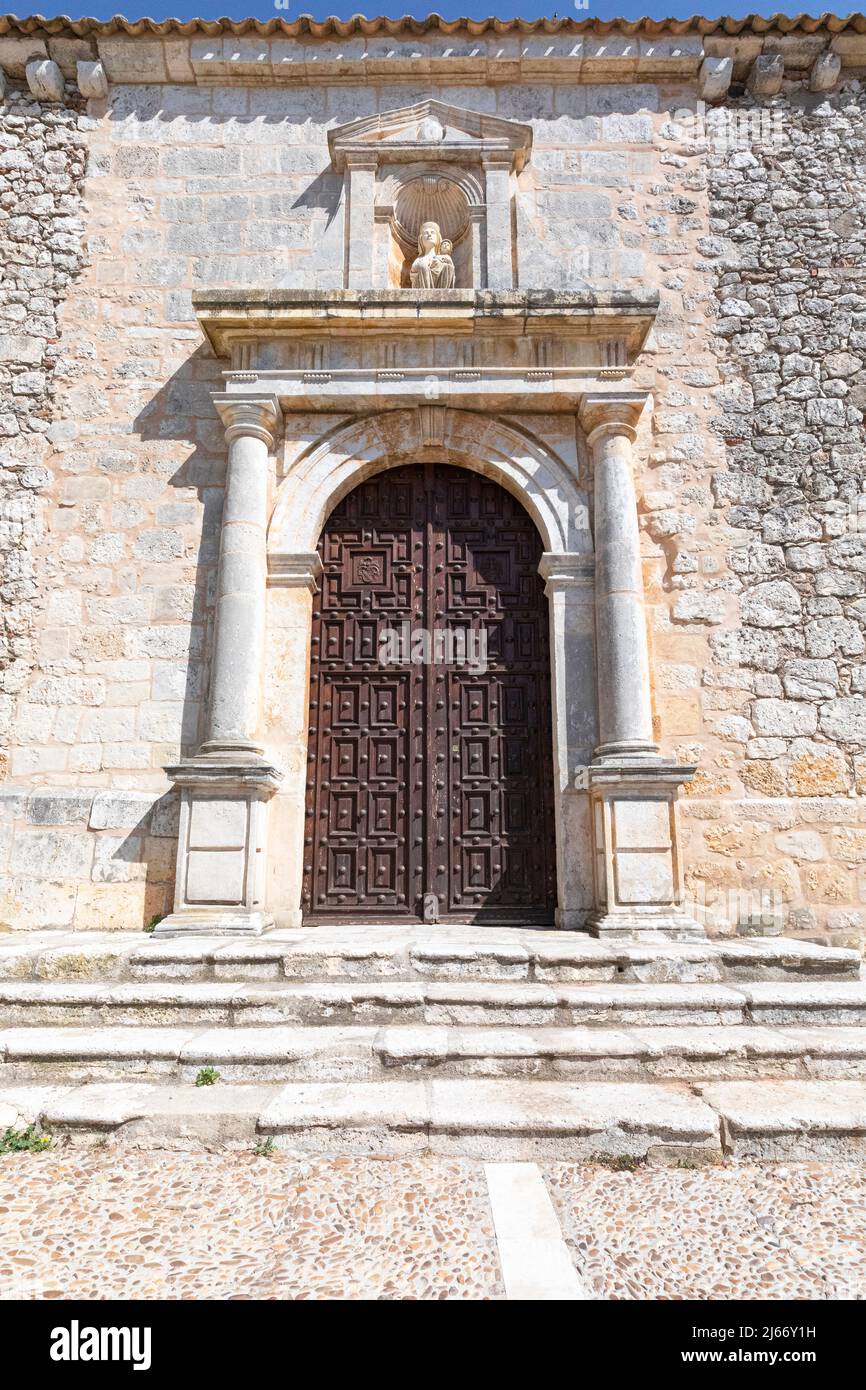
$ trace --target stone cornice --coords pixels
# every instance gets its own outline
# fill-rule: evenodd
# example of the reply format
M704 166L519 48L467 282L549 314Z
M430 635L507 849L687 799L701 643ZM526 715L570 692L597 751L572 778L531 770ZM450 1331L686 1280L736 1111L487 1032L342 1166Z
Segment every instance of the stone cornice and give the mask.
M129 20L119 15L106 19L0 15L0 34L45 32L52 35L102 35L157 36L202 34L208 36L315 37L385 36L408 39L433 32L449 36L467 34L472 36L517 34L566 34L676 36L692 33L732 35L829 31L834 33L849 30L866 34L866 16L859 12L841 16L826 11L816 18L806 14L707 18L698 14L682 19L569 18L511 19L490 18L446 20L435 12L421 18L353 15L345 20L332 16L317 20L308 14L291 21L278 16L265 20L249 17L238 20L193 18L186 21L174 18Z
M848 69L866 67L866 16L791 16L671 20L570 19L447 21L434 14L422 20L377 18L270 20L149 20L0 17L0 65L11 78L23 78L26 63L35 58L55 60L68 80L76 79L76 62L100 60L110 83L276 84L361 83L446 81L479 86L491 81L600 83L694 79L707 56L728 56L734 61L734 80L740 81L757 55L782 54L786 76L802 76L820 52L830 50Z
M200 325L218 357L228 357L234 342L289 335L344 336L356 333L388 335L427 332L503 334L509 336L548 332L584 338L623 336L632 357L640 350L653 324L659 301L658 291L614 289L608 291L470 290L466 289L419 291L414 290L248 291L199 291L193 293L193 304Z

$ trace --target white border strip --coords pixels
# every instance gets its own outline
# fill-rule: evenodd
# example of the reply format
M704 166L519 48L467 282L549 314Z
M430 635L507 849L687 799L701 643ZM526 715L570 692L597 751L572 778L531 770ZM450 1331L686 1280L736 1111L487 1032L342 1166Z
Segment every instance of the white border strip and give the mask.
M506 1296L510 1300L587 1300L595 1297L579 1278L564 1240L559 1222L540 1170L535 1163L492 1163L484 1166Z

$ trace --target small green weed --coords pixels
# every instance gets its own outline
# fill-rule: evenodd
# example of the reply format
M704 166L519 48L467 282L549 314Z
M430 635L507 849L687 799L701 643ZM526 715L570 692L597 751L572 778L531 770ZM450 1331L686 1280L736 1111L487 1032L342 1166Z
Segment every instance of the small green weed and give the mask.
M614 1156L601 1154L593 1154L590 1159L591 1163L604 1167L616 1172L634 1172L646 1162L645 1158L641 1156L627 1155Z
M35 1125L29 1125L25 1129L16 1131L11 1128L7 1128L0 1138L0 1155L16 1152L43 1152L51 1145L51 1136L40 1134L37 1130Z

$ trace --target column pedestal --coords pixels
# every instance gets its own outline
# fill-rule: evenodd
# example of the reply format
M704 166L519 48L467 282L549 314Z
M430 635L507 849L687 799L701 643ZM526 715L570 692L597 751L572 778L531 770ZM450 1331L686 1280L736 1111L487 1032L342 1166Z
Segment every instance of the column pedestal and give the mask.
M682 873L678 849L675 805L679 787L695 773L695 766L682 766L659 758L650 760L596 760L588 770L592 817L595 908L588 920L589 931L595 936L623 940L651 933L670 939L692 940L705 938L704 928L684 911Z
M281 773L267 761L257 740L264 664L267 571L268 459L280 410L272 397L236 397L219 393L214 400L225 426L229 448L216 591L216 614L206 739L196 757L166 769L181 797L174 911L155 927L155 936L168 937L191 934L258 935L274 923L265 906L267 803L279 785Z
M257 936L275 924L265 907L267 802L277 789L282 776L278 770L264 762L234 763L220 756L203 756L167 770L181 796L179 836L174 911L155 927L155 936L170 937L192 934Z

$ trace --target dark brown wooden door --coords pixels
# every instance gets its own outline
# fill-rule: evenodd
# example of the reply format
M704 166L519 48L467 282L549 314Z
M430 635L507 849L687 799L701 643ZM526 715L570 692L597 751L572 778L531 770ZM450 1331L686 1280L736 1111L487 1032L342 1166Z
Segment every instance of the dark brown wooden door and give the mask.
M547 605L537 568L543 546L527 513L503 488L473 473L445 465L419 464L386 471L349 494L332 514L319 541L324 573L313 606L309 754L305 834L304 913L311 920L419 920L551 922L556 901Z

